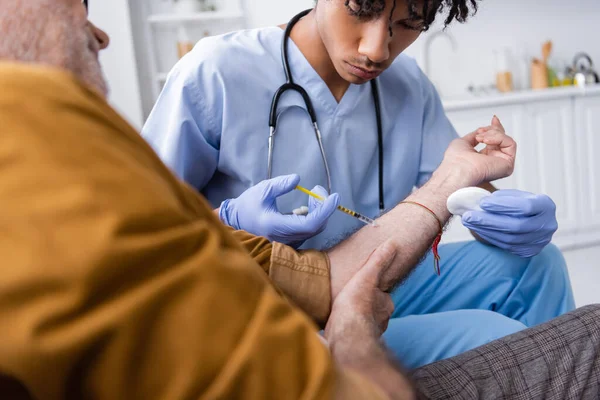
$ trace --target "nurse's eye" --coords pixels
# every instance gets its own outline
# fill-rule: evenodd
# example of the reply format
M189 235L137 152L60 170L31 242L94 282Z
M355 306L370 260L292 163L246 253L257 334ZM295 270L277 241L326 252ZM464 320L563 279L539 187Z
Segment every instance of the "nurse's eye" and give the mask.
M385 0L346 0L344 3L350 15L358 18L367 20L378 17L382 13L385 8Z
M425 30L424 20L418 20L406 19L404 20L396 21L395 26L404 29L413 31L417 31L421 32Z

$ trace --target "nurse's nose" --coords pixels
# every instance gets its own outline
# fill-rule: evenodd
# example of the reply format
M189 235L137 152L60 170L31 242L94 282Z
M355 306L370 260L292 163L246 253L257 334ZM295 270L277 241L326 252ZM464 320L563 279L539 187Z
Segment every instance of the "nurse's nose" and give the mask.
M368 57L368 59L374 63L382 63L388 60L390 56L390 46L391 40L389 28L389 21L383 17L379 19L366 24L363 33L359 46L358 52L362 55Z

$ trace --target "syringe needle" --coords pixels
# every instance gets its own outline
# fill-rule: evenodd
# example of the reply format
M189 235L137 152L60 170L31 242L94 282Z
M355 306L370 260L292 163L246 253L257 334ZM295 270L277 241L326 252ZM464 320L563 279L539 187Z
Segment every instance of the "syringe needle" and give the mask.
M340 205L337 208L337 209L351 216L356 218L365 224L373 226L377 226L376 221L361 214ZM298 185L296 189L308 195L317 199L317 200L324 201L324 198L314 193L303 187Z

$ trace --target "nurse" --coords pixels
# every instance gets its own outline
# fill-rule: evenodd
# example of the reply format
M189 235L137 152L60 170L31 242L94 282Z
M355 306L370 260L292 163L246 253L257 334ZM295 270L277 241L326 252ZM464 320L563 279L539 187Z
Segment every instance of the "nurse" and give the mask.
M306 216L293 215L291 211L307 204L307 196L293 190L301 179L301 184L327 196L326 187L339 194L342 204L372 218L379 215L381 206L389 209L405 199L414 187L424 185L439 164L448 145L458 135L447 118L435 88L411 58L401 54L435 19L441 7L447 14L446 25L454 20L463 22L476 7L475 0L319 0L313 9L293 24L285 53L293 82L303 88L310 100L322 139L318 141L305 99L295 91L283 93L276 107L273 152L269 145L269 116L274 94L288 79L281 61L285 26L242 31L204 39L174 67L142 133L168 166L210 200L224 223L295 247L325 249L334 245L362 225L336 209L332 196L323 203L309 201L310 211ZM536 325L575 308L564 258L550 242L557 227L554 202L546 196L511 190L498 190L481 204L484 211L464 213L462 220L479 241L441 246L442 277L433 274L431 258L426 259L394 294L396 310L384 339L409 368L449 357L525 327ZM494 116L490 124L501 128L501 122ZM274 179L267 180L270 163ZM495 191L490 183L482 187Z

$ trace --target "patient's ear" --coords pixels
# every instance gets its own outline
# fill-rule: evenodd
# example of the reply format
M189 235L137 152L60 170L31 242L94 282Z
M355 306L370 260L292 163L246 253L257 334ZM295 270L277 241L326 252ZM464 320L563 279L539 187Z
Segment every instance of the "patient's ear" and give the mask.
M33 400L33 398L25 386L20 382L16 379L10 376L4 374L0 371L0 393L2 398L20 400Z

